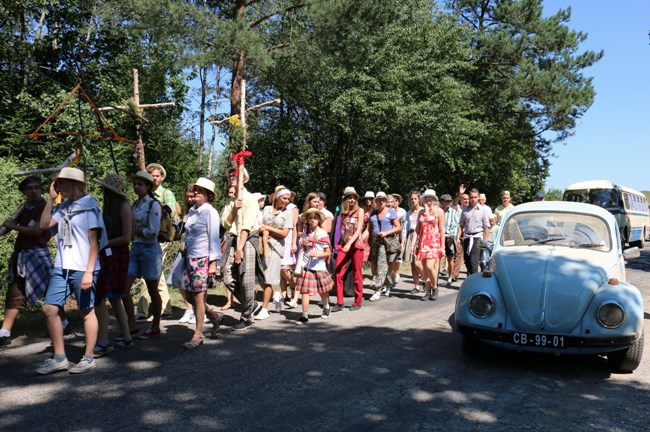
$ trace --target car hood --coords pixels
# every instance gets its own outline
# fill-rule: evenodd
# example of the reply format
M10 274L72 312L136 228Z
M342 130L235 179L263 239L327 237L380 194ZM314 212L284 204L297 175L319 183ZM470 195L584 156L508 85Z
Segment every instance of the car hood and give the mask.
M579 324L597 289L607 280L611 265L609 254L590 250L548 246L526 246L503 249L493 256L494 271L499 282L506 307L514 327L522 331L569 333Z

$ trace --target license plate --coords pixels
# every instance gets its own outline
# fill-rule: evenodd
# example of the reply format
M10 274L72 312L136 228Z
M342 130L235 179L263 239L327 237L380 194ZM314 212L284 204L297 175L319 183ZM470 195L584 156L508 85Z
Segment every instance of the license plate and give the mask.
M516 345L520 345L551 348L564 348L566 345L566 340L565 336L559 335L528 333L522 333L517 332L513 333L512 342Z

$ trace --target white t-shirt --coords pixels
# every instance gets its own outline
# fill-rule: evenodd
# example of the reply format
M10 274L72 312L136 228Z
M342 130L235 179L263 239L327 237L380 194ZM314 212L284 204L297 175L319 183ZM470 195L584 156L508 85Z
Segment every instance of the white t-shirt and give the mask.
M54 266L69 270L86 271L90 252L89 231L101 227L96 212L90 211L85 211L75 215L70 219L71 235L71 246L64 247L64 241L61 235L57 234L56 238L57 246L57 251ZM90 195L86 195L78 200L64 205L71 211L77 206L88 203L90 200L95 201ZM61 210L57 210L51 217L59 224L63 217ZM99 260L97 259L94 266L94 270L100 270Z
M316 271L327 271L326 258L320 257L318 258L309 256L309 252L312 250L309 246L302 255L303 259L303 268ZM324 252L328 247L326 243L322 242L314 242L313 247L314 252L320 253ZM314 234L314 238L317 240L323 239L329 237L326 231L319 227Z

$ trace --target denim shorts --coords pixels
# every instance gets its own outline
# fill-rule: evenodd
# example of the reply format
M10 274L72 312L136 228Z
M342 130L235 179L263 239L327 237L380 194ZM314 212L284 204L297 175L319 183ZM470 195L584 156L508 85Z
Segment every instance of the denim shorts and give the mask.
M81 290L81 282L85 272L76 270L68 270L56 267L53 270L52 275L45 293L44 304L64 306L71 293L73 293L76 300L79 310L86 310L94 307L95 299L95 285L99 274L99 270L93 271L92 288L85 290Z
M158 242L150 243L134 242L131 247L128 271L128 275L138 278L140 277L147 281L154 281L160 279L162 271L162 250Z

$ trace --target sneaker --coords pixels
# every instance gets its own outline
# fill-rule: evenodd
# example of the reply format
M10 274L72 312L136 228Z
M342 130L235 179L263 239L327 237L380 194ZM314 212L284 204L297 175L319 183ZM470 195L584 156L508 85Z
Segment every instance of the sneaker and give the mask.
M96 367L96 362L95 364L94 360L83 357L80 362L71 368L69 369L69 373L74 374L79 374L84 373Z
M253 316L257 314L262 308L262 304L257 302L255 302L254 305L252 316L253 314Z
M190 319L194 318L194 313L192 309L186 309L183 315L179 320L179 323L187 323L191 320Z
M343 310L344 308L344 304L337 304L335 305L330 307L330 311L333 312L338 312Z
M188 322L188 324L196 324L196 315L195 317L194 313ZM210 322L208 316L207 318L207 314L205 314L204 317L204 323L208 323Z
M258 314L253 317L257 320L262 320L266 319L270 317L270 315L267 309L266 308L262 308Z
M309 323L309 319L303 316L299 319L301 320L296 321L296 325L303 326Z
M447 286L451 286L453 282L453 280L450 276L447 280Z
M430 296L430 294L429 293L425 293L420 299L422 301L424 301L429 300Z
M361 307L361 305L358 305L354 304L348 309L351 311L356 311L360 309Z
M248 321L241 319L238 323L233 326L232 329L236 331L243 330L244 330L252 325L252 321Z
M93 356L94 358L98 358L106 355L110 353L111 351L111 347L108 343L105 345L101 345L97 344L94 349L93 352Z
M413 288L410 292L410 294L419 294L424 292L423 288L422 288L418 286L418 287Z
M388 287L384 290L383 295L386 297L390 297L391 291L391 287Z
M54 358L50 358L45 361L36 371L38 374L45 375L60 371L68 370L70 366L69 367L69 362L66 357L66 359L57 362Z
M380 299L381 295L381 290L378 290L373 294L369 300L370 301L372 302L377 301Z
M434 288L432 291L431 296L430 294L429 300L433 301L437 300L438 296L439 296L438 292L439 290L438 288Z
M292 309L296 307L297 307L297 301L295 299L291 299L286 305L288 309Z
M119 351L134 347L134 342L132 338L129 342L122 340L117 341L113 346L113 351Z
M147 340L156 337L160 336L161 333L160 330L155 330L151 328L149 328L149 329L140 335L139 334L139 339L143 340Z
M332 308L323 308L322 315L322 319L326 319L330 317L331 309Z
M0 348L5 347L6 347L12 343L10 336L3 336L1 337L0 338Z

